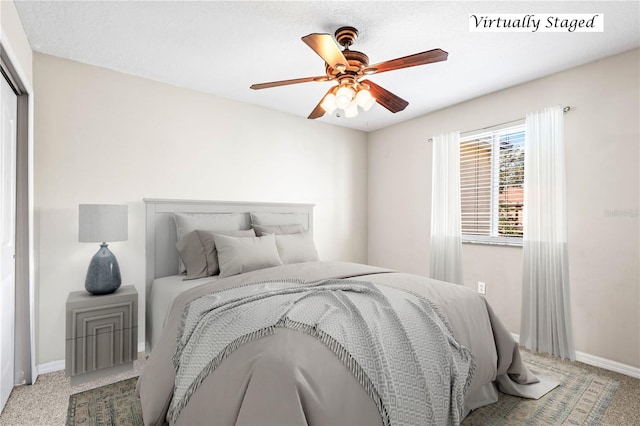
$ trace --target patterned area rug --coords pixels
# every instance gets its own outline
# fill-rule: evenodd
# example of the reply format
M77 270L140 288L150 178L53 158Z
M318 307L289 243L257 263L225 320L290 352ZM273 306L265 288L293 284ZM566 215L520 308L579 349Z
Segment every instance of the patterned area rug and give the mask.
M568 362L541 355L534 355L524 350L520 350L523 360L534 374L538 373L560 381L559 386L538 400L529 400L500 393L498 402L494 404L477 409L468 416L462 424L463 426L484 425L598 425L603 417L618 386L618 382L611 378L592 373Z
M69 397L69 405L66 424L70 426L81 425L94 426L103 425L124 426L143 425L141 404L135 393L135 389L138 377L131 378L97 388L74 394Z
M523 359L533 372L542 374L560 381L562 385L538 400L528 400L500 393L498 403L475 410L462 422L463 426L480 425L593 425L599 424L618 386L618 381L589 372L570 363L543 356L533 355L525 351L521 351ZM109 425L126 426L143 424L141 407L135 392L137 377L71 395L69 401L67 425Z

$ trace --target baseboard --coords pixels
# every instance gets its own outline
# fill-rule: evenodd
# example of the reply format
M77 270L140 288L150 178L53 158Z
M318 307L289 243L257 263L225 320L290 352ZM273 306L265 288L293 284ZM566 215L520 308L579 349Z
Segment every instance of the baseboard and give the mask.
M61 360L57 360L37 365L38 375L55 372L61 370L65 370L65 359Z
M596 356L578 351L576 351L576 360L583 363L615 372L635 378L640 379L640 368Z
M50 373L58 371L65 370L65 360L64 359L60 360L57 360L41 364L36 365L38 375L43 374ZM138 353L145 351L145 342L138 342Z
M615 361L578 351L576 351L576 361L593 366L626 375L631 377L640 379L640 368L632 366ZM519 334L511 333L515 340L519 343Z

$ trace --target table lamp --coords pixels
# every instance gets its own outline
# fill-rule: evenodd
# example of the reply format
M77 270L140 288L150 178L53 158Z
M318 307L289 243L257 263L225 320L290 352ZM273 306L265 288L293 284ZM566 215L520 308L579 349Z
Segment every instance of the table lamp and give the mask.
M88 292L95 295L109 294L114 292L121 286L121 277L118 263L116 257L108 248L107 242L124 241L128 239L128 209L127 205L79 204L79 242L100 242L100 248L91 260L86 276L85 287Z

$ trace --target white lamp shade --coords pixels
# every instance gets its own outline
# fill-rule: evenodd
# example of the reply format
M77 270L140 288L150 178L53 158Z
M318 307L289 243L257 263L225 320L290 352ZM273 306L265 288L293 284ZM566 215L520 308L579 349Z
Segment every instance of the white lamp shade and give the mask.
M361 89L356 96L356 101L358 105L362 107L364 111L367 111L374 105L375 101L369 90Z
M348 106L345 110L345 117L350 118L356 117L358 114L358 105L354 99Z
M345 109L348 107L352 100L355 92L351 87L342 86L337 90L336 95L336 104L338 108Z
M332 93L328 93L325 97L321 104L321 106L325 111L325 112L330 114L337 108L336 101L336 96Z
M79 242L103 242L124 241L128 239L128 207L125 205L83 204L79 204Z

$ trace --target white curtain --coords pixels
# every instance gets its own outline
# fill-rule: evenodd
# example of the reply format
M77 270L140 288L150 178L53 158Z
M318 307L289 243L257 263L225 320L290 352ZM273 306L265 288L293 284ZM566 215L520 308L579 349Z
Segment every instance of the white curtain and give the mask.
M558 106L526 115L525 153L524 228L523 247L524 263L520 343L533 351L549 353L564 358L575 359L572 335L569 283L567 236L563 108Z
M441 134L433 137L432 188L431 213L430 266L430 277L436 279L459 284L463 284L461 232L460 170L459 138L459 131L446 134Z

